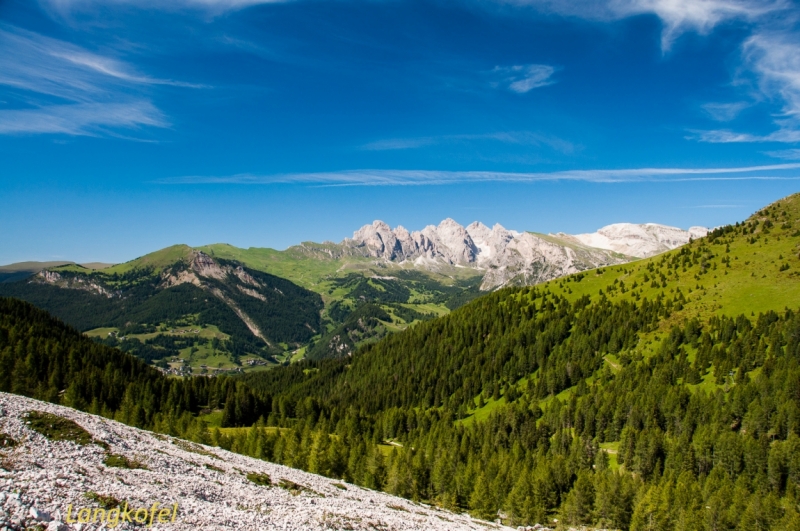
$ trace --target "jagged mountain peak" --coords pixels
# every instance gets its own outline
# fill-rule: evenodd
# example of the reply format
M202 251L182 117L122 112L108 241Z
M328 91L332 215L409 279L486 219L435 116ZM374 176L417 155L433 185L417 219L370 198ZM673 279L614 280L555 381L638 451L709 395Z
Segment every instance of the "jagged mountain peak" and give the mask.
M398 263L410 261L417 267L436 270L445 265L485 270L483 289L490 289L509 284L529 284L588 269L628 261L636 257L644 257L673 249L707 233L707 229L693 226L689 231L654 223L637 224L619 223L606 226L594 233L571 235L562 233L546 236L509 230L497 222L492 228L477 220L464 227L452 218L446 218L437 225L429 225L418 231L410 232L401 225L394 229L380 219L355 231L352 239L346 239L343 244L353 246L364 255Z
M486 225L479 221L474 221L467 226L466 229L470 234L481 234L490 232L492 230Z
M440 222L436 229L443 230L462 230L465 228L453 219L448 217Z

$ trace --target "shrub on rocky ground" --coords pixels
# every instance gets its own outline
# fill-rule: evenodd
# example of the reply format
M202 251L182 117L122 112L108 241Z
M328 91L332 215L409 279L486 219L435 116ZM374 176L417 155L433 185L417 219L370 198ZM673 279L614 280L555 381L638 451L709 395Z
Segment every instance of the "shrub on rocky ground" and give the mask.
M270 477L266 474L260 473L248 473L246 478L257 485L264 486L271 486L272 484Z
M125 503L112 495L104 495L96 492L90 491L84 494L84 497L88 500L93 501L97 503L103 508L109 510L118 507L120 507Z
M9 449L17 446L18 442L7 434L0 432L0 450Z
M303 485L294 482L284 478L281 478L279 481L278 486L289 491L293 495L298 495L302 493L306 493L323 497L325 496Z
M146 465L140 461L136 459L131 460L124 456L115 454L107 454L107 455L103 462L106 466L119 468L134 469L141 469L146 470L148 469Z

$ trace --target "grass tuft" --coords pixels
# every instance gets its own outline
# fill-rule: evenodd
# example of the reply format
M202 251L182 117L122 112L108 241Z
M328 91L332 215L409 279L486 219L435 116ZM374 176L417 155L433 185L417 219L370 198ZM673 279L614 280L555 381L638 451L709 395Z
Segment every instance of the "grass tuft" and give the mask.
M4 433L0 432L0 450L9 449L15 447L20 443L14 439L10 436Z
M313 490L300 484L296 483L282 477L279 481L279 486L289 491L291 494L296 496L304 492L316 494L321 496L320 494Z
M30 428L51 440L58 441L70 441L80 445L86 445L94 442L90 433L73 421L50 413L35 411L29 411L26 417L26 423Z
M257 473L253 472L246 475L247 479L257 485L262 486L271 486L272 484L271 478L267 474L261 473Z
M191 442L178 439L174 439L172 442L181 449L185 451L202 455L216 459L220 459L220 457L212 452L205 450L201 445L197 444Z
M225 472L224 469L221 468L210 464L204 464L204 467L207 469L215 471L220 473L224 473Z
M84 493L84 497L88 500L93 501L97 503L103 508L109 510L117 507L121 507L124 503L124 502L111 495L103 495L93 491L89 491Z
M124 456L115 454L107 454L107 455L103 462L106 466L111 467L130 469L139 469L148 470L148 467L140 461L136 460L131 460Z

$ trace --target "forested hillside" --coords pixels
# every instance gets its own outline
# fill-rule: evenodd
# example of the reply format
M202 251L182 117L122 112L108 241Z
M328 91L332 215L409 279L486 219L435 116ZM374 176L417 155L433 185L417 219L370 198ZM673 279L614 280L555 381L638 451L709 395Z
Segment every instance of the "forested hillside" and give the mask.
M26 300L56 315L90 336L181 374L258 369L308 357L314 359L351 355L359 345L370 343L413 324L442 315L478 296L480 279L472 270L465 272L452 267L440 274L395 268L390 271L362 256L340 256L335 259L324 253L304 253L295 248L282 252L265 249L239 249L225 245L213 245L197 250L184 245L171 246L128 262L97 270L71 263L52 263L17 271L0 283L0 294Z
M321 331L322 300L318 295L279 277L242 267L236 262L214 260L185 246L175 246L128 263L97 271L69 265L47 270L30 279L0 285L0 294L24 299L46 310L82 331L89 331L110 346L117 346L148 361L164 360L162 365L179 358L188 366L211 359L224 361L224 367L238 367L241 358L248 355L273 361L287 351L299 348ZM207 355L201 359L192 355L201 350Z
M242 383L228 377L170 378L134 356L92 341L64 323L26 302L0 296L0 391L10 392L65 405L118 420L139 427L183 436L206 428L194 419L201 411L222 407L226 403L235 411L230 425L250 425L272 404L270 400L260 400Z
M213 257L238 261L248 267L283 277L321 295L325 303L323 319L326 328L292 359L317 359L348 356L361 346L374 342L391 333L403 330L415 323L443 315L479 296L482 276L477 270L440 264L437 271L417 270L407 264L398 264L365 256L363 250L332 243L318 244L307 242L283 251L259 248L240 249L226 244L218 244L201 247L202 251Z
M0 296L0 390L64 405L117 420L141 428L206 443L213 443L246 454L278 461L282 460L299 468L310 468L305 456L312 427L324 458L318 461L312 458L310 467L313 471L378 487L370 478L381 478L381 454L368 419L353 411L346 413L347 421L320 417L321 410L313 400L297 403L251 390L242 380L226 376L182 378L168 377L134 356L92 341L73 328L26 302ZM237 426L259 426L254 429L238 430L241 437L231 437L216 428L210 432L205 419L218 411L220 427L237 432ZM291 424L298 429L280 430L263 428L268 423ZM340 435L336 438L327 436L335 427ZM296 414L304 419L305 424L295 424Z
M364 349L351 360L307 364L246 378L250 386L298 406L281 425L313 425L316 418L362 418L371 428L373 440L387 442L385 456L362 480L395 493L468 509L486 518L499 513L514 523L561 522L634 529L797 529L800 490L800 317L797 313L800 230L800 198L793 196L757 213L744 223L718 229L709 236L670 253L636 263L582 274L533 288L503 290L480 299L443 318L419 325ZM307 458L314 455L314 429L304 428ZM287 458L282 448L270 458L311 467L310 461Z

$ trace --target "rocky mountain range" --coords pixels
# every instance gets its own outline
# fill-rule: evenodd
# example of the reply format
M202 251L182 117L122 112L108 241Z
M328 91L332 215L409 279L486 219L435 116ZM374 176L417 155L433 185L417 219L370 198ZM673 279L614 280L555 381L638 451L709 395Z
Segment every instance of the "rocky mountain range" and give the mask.
M445 266L466 267L483 271L482 290L489 290L508 285L521 285L534 284L588 269L627 262L673 249L707 233L707 228L693 227L687 230L652 223L644 224L620 223L604 227L594 233L574 235L561 233L548 235L510 230L497 223L491 228L477 221L465 227L448 217L437 226L430 225L419 231L410 232L401 225L393 229L387 224L378 220L355 231L352 238L347 238L341 243L343 247L360 250L364 255L399 264L412 264L416 267L436 271Z
M178 353L198 370L204 370L212 358L218 370L237 369L241 355L252 355L267 363L284 363L296 358L295 354L317 358L350 354L360 345L412 324L447 312L488 291L506 286L532 285L590 269L622 263L672 249L708 232L696 226L687 231L656 224L614 224L590 234L544 234L509 230L498 224L491 227L476 221L464 227L450 218L415 232L378 221L362 227L341 242L305 243L281 251L216 244L197 248L177 244L125 263L97 270L74 264L16 264L7 268L17 282L0 282L0 295L19 297L47 310L83 331L117 332L124 340L114 345L154 363L177 359ZM217 326L223 343L207 343L200 337L191 345L179 343L169 330L203 324ZM219 353L231 359L220 366ZM30 277L16 278L24 270ZM158 340L147 334L162 334Z

